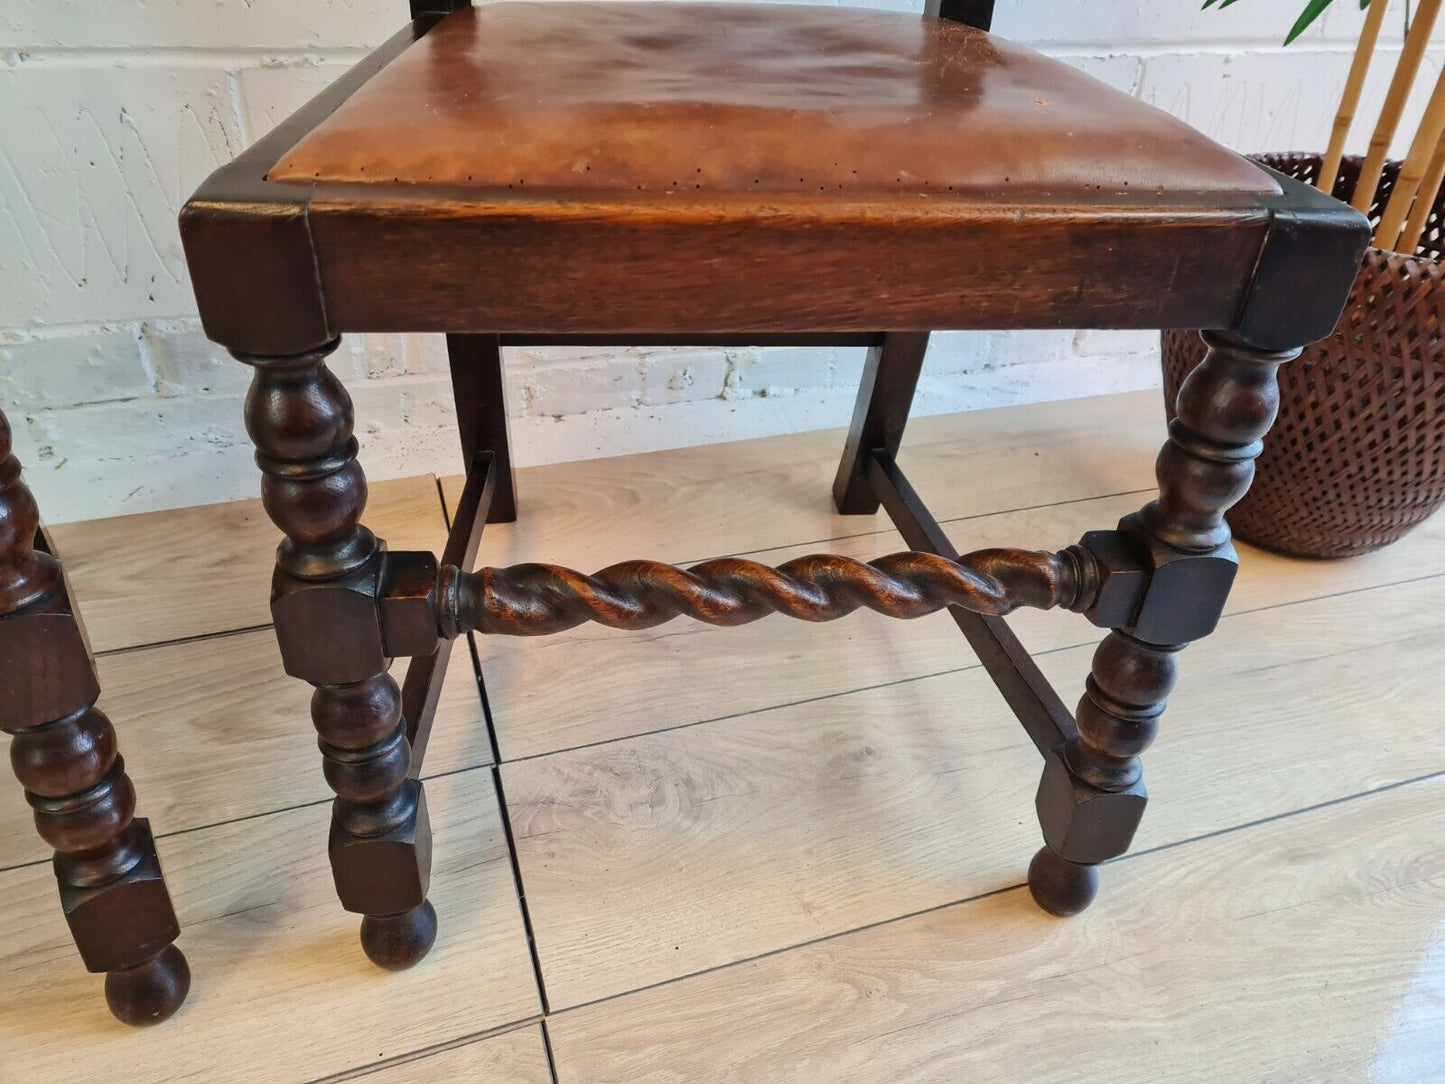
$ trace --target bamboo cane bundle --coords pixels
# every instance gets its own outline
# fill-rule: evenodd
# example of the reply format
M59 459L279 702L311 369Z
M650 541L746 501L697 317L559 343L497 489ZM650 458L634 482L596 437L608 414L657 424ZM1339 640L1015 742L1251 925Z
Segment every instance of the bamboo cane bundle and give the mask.
M1347 137L1353 122L1373 54L1376 47L1389 0L1373 0L1369 8L1336 115L1328 148L1321 169L1318 187L1326 193L1331 192L1336 181Z
M1442 185L1445 181L1445 136L1441 137L1399 241L1398 251L1412 255L1418 248L1431 210L1439 196Z
M1394 249L1401 243L1401 231L1416 199L1445 130L1445 70L1442 70L1406 158L1403 163L1390 199L1385 209L1374 237L1376 247Z
M1415 19L1408 33L1383 107L1371 140L1351 205L1365 213L1369 209L1389 151L1442 4L1442 0L1421 0Z

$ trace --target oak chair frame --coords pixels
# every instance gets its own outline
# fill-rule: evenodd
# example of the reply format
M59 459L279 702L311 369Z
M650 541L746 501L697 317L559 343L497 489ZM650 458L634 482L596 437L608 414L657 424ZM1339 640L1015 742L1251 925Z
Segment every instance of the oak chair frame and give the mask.
M1067 207L1004 208L960 205L950 221L914 219L909 209L841 198L802 232L786 198L766 222L724 197L663 206L647 195L552 203L532 194L504 206L463 189L403 186L272 183L263 178L278 158L376 72L460 4L413 0L413 23L206 183L181 212L182 234L206 332L255 370L246 410L269 514L282 532L271 604L286 671L316 686L311 708L335 802L329 852L341 905L362 915L362 946L378 965L405 968L425 955L436 933L429 902L430 840L420 767L451 639L466 631L536 635L589 619L635 629L679 613L732 625L775 611L825 621L863 604L902 617L947 606L1045 760L1036 802L1045 842L1028 871L1033 897L1052 914L1073 914L1093 899L1097 865L1127 850L1147 800L1138 758L1154 738L1182 647L1215 628L1237 568L1223 513L1244 493L1277 405L1275 369L1334 327L1369 235L1363 216L1279 174L1279 196L1086 197ZM500 365L503 345L546 344L866 345L868 359L833 495L841 513L872 514L881 504L915 552L864 565L825 555L772 570L736 560L686 569L634 561L589 576L543 564L468 572L485 522L511 521L517 514ZM1208 327L1209 356L1184 386L1157 468L1160 495L1137 513L1054 554L1007 550L959 556L895 462L931 328ZM342 332L427 331L446 333L467 481L443 554L389 551L360 522L365 500L349 397L323 362ZM1106 630L1077 710L1071 714L1002 619L1015 605L1066 606ZM722 284L698 277L688 259L701 248L775 251L794 279L710 268ZM988 29L992 0L931 1L927 12ZM666 286L639 300L627 275L666 267ZM574 293L562 297L547 269L565 262ZM414 658L402 688L386 672L392 657ZM404 276L393 273L396 252L413 253ZM869 269L889 276L886 305ZM821 257L825 271L800 273Z

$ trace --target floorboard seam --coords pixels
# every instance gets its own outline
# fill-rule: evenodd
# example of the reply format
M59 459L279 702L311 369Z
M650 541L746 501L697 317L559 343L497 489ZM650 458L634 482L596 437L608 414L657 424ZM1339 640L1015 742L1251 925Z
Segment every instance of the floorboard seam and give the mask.
M1157 486L1143 489L1121 491L1066 499L1038 504L999 509L991 511L971 513L939 520L940 525L954 524L1031 511L1039 511L1051 508L1106 500L1127 496L1140 496L1156 494ZM876 530L828 536L796 542L773 545L714 556L719 557L742 557L805 546L818 545L898 533L896 528L889 524ZM677 563L690 564L710 558L698 558Z
M450 532L451 524L451 515L447 503L446 493L443 487L441 478L433 472L431 477L435 487L438 499L442 512L443 520L448 532Z
M218 639L247 634L274 628L273 623L268 623L217 630L189 636L110 648L93 652L94 659L105 658L147 650L195 643L212 639Z
M1336 797L1312 805L1259 818L1237 825L1214 830L1195 836L1127 854L1111 861L1115 862L1160 853L1183 845L1196 843L1251 828L1259 827L1301 815L1315 812L1439 778L1445 777L1445 770L1439 770L1408 779L1395 781L1353 794Z
M507 848L518 902L543 1016L550 1011L544 975L536 943L535 932L526 895L521 866L514 835L497 753L496 737L491 708L474 641L468 633L478 691L481 698L485 723L493 751L492 775L501 823Z
M186 644L208 639L254 632L274 628L273 622L215 630L194 635L133 644L127 644L93 651L92 656L97 659L137 651ZM430 475L436 491L446 530L450 530L450 519L440 478L434 473ZM84 527L86 520L69 526ZM167 509L153 514L164 515ZM205 507L192 505L185 508Z
M623 998L839 939L877 929L1007 893L1027 889L1027 881L1009 885L832 933L666 979L549 1012L552 1019ZM1440 778L1445 778L1445 769L1282 813L1276 814L1124 855L1101 864L1106 867L1310 813Z
M357 1066L310 1080L306 1084L327 1084L360 1078L403 1064L420 1060L445 1052L509 1034L540 1024L543 1019L539 1016L532 1016L492 1028L458 1037L405 1053L382 1059L373 1065Z
M475 635L470 631L465 634L476 689L481 705L484 725L492 755L491 774L500 822L504 835L514 886L535 981L543 1020L549 1011L548 996L531 918L501 773L498 741ZM443 517L450 532L451 520L441 479L433 474L442 508ZM555 1084L555 1071L552 1066L550 1045L543 1022L542 1035L549 1071Z
M334 800L334 794L310 801L297 803L273 809L244 814L209 823L182 828L167 832L155 833L155 839L160 840L240 823L257 819L331 804ZM421 778L422 782L492 769L496 766L491 763L481 763L443 771L425 774ZM0 874L14 870L50 864L52 858L41 858L0 867ZM144 815L145 811L140 808L137 815Z
M548 1019L545 1015L540 1022L540 1028L547 1065L551 1078L552 1084L560 1084L548 1026Z

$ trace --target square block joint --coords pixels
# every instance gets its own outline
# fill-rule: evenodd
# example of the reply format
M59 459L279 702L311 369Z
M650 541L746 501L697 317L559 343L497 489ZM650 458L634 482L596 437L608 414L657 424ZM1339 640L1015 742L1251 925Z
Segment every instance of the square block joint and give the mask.
M1213 631L1222 615L1238 570L1238 555L1232 543L1228 542L1207 553L1186 553L1160 542L1141 528L1134 516L1121 520L1120 530L1128 533L1139 546L1150 571L1148 583L1128 633L1149 644L1179 645L1203 638Z
M392 831L374 837L359 837L347 832L333 816L328 849L337 895L344 909L354 913L377 915L396 914L419 905L427 898L432 860L431 831L423 786L419 780L409 780L403 785L413 789L415 796L414 814Z
M62 581L49 595L17 611L0 616L0 684L5 690L0 699L0 729L11 731L40 725L69 715L93 704L101 693L82 624L73 609Z
M1085 533L1079 544L1092 555L1099 578L1099 584L1093 605L1084 612L1091 623L1103 628L1123 628L1132 624L1150 582L1150 570L1128 538L1120 530L1096 530Z
M90 972L104 972L134 967L150 959L177 938L180 928L164 879L148 821L137 818L129 826L135 843L142 857L120 877L103 885L84 887L60 884L62 909L83 962Z
M384 553L379 596L380 619L385 651L389 657L413 657L430 655L437 649L440 639L437 617L436 593L439 569L436 557L427 551L404 551Z
M304 580L277 569L273 579L271 608L284 668L288 674L315 684L338 685L363 681L387 668L388 659L382 629L378 596L381 561L379 555L345 576L329 580Z
M1123 854L1128 850L1147 804L1147 792L1141 779L1122 791L1104 791L1074 777L1063 760L1059 748L1046 753L1044 771L1036 797L1036 806L1045 841L1053 851L1066 860L1082 864L1095 864Z

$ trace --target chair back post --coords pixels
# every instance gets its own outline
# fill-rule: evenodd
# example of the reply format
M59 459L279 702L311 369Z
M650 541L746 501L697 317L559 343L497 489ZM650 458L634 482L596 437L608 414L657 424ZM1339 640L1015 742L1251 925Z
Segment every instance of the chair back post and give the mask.
M995 0L925 0L925 14L963 23L985 31L990 30Z
M411 17L415 19L428 15L444 15L460 9L471 6L471 0L410 0Z

